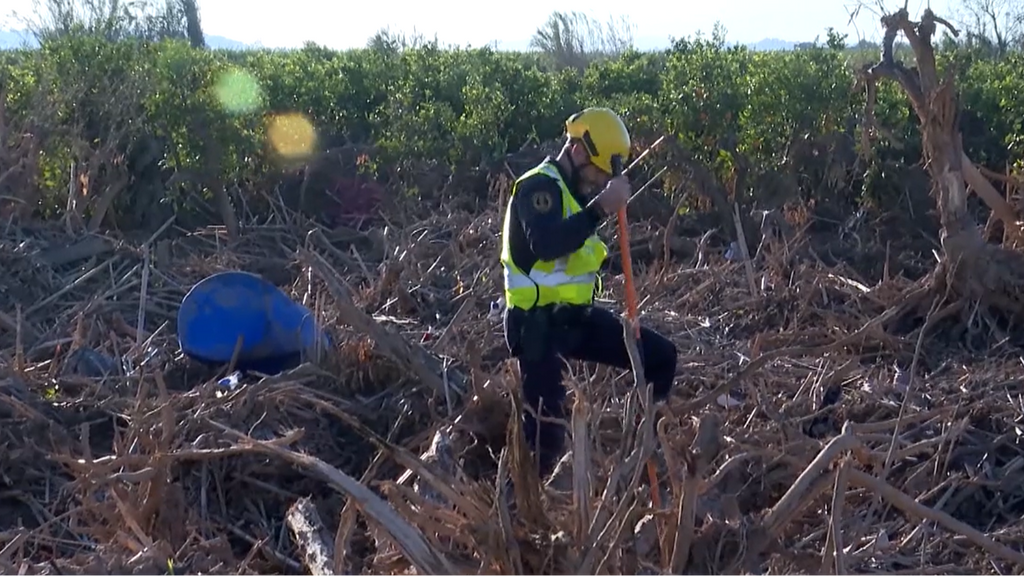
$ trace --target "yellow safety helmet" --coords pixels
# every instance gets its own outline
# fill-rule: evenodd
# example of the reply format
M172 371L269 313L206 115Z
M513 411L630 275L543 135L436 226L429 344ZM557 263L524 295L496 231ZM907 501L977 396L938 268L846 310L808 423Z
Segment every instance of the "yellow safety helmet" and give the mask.
M566 122L566 130L568 137L580 140L588 152L592 163L608 174L612 174L611 158L618 154L624 163L630 154L631 146L630 136L624 123L617 113L608 108L592 107L572 115Z

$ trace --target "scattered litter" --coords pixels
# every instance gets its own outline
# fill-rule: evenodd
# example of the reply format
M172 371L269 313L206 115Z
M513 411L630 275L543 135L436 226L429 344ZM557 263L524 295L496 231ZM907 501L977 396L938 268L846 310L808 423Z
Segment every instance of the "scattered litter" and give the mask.
M718 405L724 408L733 408L738 407L743 405L743 401L734 397L733 395L729 394L722 394L718 396L717 401Z
M229 390L233 391L240 385L242 374L240 371L235 371L230 374L220 379L217 384L222 387L226 388Z
M490 303L490 307L488 313L488 320L492 322L497 322L501 321L506 307L506 305L504 297L500 297L499 299Z
M742 251L739 245L736 241L732 241L724 254L724 258L729 261L738 261L742 260Z

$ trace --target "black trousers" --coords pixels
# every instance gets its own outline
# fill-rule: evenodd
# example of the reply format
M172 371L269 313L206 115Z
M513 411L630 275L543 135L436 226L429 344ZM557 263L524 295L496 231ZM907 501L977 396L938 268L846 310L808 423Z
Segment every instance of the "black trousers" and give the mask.
M521 375L522 402L543 418L539 422L529 410L525 410L523 426L527 442L538 458L541 476L548 476L564 451L565 427L544 419L566 419L565 405L566 388L563 383L564 359L576 359L629 369L631 365L625 345L623 327L618 316L607 310L593 306L564 306L559 305L524 310L510 309L505 312L504 325L506 342L512 355L517 358ZM654 331L641 326L641 349L644 377L650 383L653 397L656 401L667 397L673 383L677 361L677 349L671 341Z

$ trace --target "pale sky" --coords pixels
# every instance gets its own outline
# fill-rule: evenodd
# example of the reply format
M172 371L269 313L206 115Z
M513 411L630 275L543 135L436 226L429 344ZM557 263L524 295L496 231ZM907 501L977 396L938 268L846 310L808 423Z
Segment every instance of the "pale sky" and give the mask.
M384 26L396 31L417 32L431 38L436 34L441 43L478 46L494 42L522 45L553 9L584 11L601 19L626 13L634 26L634 37L646 44L652 41L667 45L669 37L689 36L700 30L709 33L717 20L726 27L728 40L745 43L771 38L798 42L824 38L827 26L848 34L852 42L860 38L879 40L878 0L868 0L851 26L850 12L859 0L719 0L715 1L671 0L665 4L616 2L609 0L574 1L557 4L538 0L520 0L506 4L471 2L467 0L430 1L412 0L338 2L326 0L198 0L204 32L251 44L259 42L268 47L298 47L306 40L337 49L364 46L368 38ZM30 14L34 0L3 0L0 29L22 28L8 15L11 11ZM948 6L959 4L959 0L930 0L932 7L941 16L951 16ZM909 0L912 17L918 15L929 0ZM902 5L904 0L887 0L884 5L891 10Z

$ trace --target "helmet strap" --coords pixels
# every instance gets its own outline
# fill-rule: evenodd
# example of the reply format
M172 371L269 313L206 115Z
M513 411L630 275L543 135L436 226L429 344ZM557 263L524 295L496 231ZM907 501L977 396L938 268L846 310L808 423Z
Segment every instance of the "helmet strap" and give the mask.
M570 188L576 193L579 193L578 190L580 182L580 172L582 167L577 165L570 150L567 156L567 158L570 168L570 178L568 184Z

